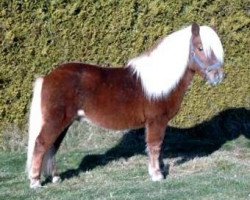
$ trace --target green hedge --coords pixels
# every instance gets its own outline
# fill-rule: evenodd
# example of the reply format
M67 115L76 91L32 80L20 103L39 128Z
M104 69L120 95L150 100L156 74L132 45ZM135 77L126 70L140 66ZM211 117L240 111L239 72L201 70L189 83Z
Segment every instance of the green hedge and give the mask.
M225 51L225 70L227 77L223 84L215 88L205 85L200 78L196 78L194 85L184 101L183 109L173 123L179 126L189 126L207 119L219 112L230 107L250 107L250 62L249 57L250 37L249 33L250 21L250 9L246 0L195 0L171 1L157 0L153 1L147 0L77 0L73 1L67 0L38 1L18 0L0 0L0 88L0 129L3 134L7 126L25 127L31 98L32 84L36 77L47 74L60 63L71 61L79 61L104 65L119 66L124 65L128 59L138 55L152 46L156 40L195 21L199 23L216 27L224 45Z

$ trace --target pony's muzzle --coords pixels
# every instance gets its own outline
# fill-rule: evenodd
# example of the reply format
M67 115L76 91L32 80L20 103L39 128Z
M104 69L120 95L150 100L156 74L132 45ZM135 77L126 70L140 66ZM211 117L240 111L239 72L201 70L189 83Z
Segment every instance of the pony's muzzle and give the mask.
M208 83L214 86L215 86L221 83L223 80L225 76L223 72L223 70L215 70L217 71L212 70L212 71L206 73L206 78Z

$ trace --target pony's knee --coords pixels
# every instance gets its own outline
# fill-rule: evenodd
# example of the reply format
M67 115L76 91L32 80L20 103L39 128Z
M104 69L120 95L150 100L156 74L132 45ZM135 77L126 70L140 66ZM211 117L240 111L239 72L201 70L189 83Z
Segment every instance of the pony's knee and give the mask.
M45 143L42 137L40 136L38 136L35 142L34 154L43 153L45 153L46 149L45 147Z

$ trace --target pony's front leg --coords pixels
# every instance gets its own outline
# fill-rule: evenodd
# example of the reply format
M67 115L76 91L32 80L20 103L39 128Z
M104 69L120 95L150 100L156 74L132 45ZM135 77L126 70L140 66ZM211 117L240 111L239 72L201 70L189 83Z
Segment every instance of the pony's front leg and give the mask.
M163 179L164 179L164 177L160 165L162 161L161 159L162 144L164 139L165 133L166 124L163 124L155 121L151 121L153 122L147 124L146 129L146 138L147 148L149 159L149 164L148 168L149 174L151 177L152 181L159 181Z

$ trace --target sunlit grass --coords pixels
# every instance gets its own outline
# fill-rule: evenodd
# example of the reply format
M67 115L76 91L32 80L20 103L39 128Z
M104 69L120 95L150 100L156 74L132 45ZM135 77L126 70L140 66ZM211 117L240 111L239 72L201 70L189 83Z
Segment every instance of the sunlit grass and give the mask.
M25 148L19 151L9 152L5 151L0 153L0 199L198 199L250 199L250 173L249 124L245 117L246 111L236 109L228 112L226 118L222 112L218 120L226 121L229 116L232 121L239 120L244 124L237 129L230 129L229 123L226 129L217 127L216 134L205 135L216 125L217 117L189 129L172 128L167 129L166 142L163 155L167 177L164 181L157 183L151 181L147 171L147 156L145 152L144 130L124 132L117 132L104 130L86 124L75 123L70 129L57 156L58 165L61 173L62 182L55 185L43 177L43 188L36 190L29 189L29 184L26 173L24 171L26 155ZM241 118L231 118L233 112L235 116L240 113Z

